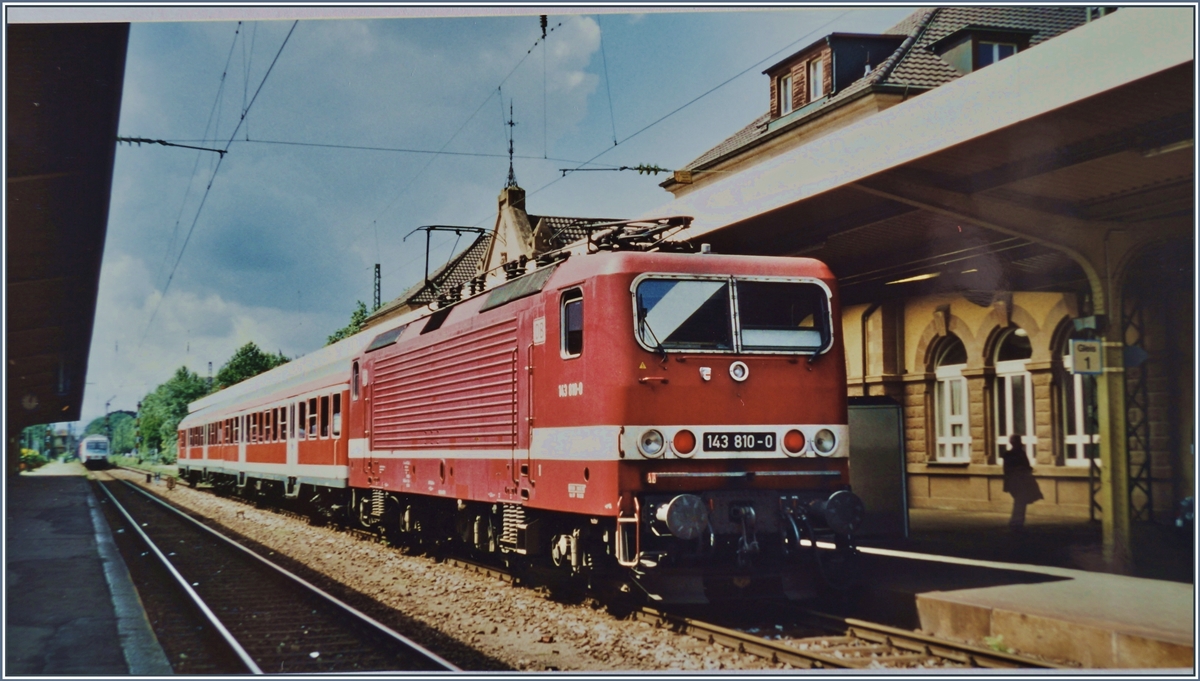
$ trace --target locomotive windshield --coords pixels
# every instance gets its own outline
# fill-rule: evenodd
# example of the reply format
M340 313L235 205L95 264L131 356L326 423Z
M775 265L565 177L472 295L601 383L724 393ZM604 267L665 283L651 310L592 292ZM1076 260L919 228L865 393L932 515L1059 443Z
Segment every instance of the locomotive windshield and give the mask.
M108 449L108 443L104 441L88 441L86 447L87 451L98 452L106 452Z
M647 346L669 349L733 350L729 286L728 281L707 280L648 279L637 286L638 332Z
M772 280L648 278L638 283L635 294L637 321L636 332L643 345L656 350L687 350L717 352L793 352L816 353L828 345L830 338L828 295L824 288L814 283Z

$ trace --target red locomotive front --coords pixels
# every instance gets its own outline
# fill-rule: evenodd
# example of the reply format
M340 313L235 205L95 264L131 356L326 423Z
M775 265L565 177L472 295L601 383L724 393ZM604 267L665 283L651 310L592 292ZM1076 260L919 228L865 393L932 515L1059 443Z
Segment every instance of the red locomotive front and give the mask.
M350 486L377 490L358 499L365 523L395 516L401 531L426 533L452 516L456 526L443 528L479 550L544 558L573 574L633 569L641 586L665 600L696 600L679 592L681 570L710 583L719 572L744 585L740 576L786 573L823 530L844 545L863 511L849 491L844 352L832 321L839 317L832 274L817 260L651 252L602 252L568 258L399 328L380 333L355 362L351 406ZM671 574L666 586L651 586L653 574ZM436 499L454 499L455 509L439 509ZM686 591L712 591L693 582Z

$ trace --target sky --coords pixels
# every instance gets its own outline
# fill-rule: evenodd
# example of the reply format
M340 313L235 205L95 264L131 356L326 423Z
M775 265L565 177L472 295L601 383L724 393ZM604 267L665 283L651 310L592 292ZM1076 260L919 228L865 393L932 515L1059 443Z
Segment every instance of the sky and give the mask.
M83 423L112 410L128 410L183 365L206 377L248 341L295 358L324 346L327 336L347 323L357 300L372 305L374 264L380 263L385 304L424 276L424 235L405 236L421 225L493 226L498 195L508 179L508 132L514 147L513 169L531 214L631 219L659 208L668 215L671 195L657 185L667 178L627 171L561 172L562 168L650 165L679 169L768 110L768 81L762 70L832 32L882 33L912 12L908 7L785 9L633 12L617 7L600 14L549 14L547 38L542 41L537 9L506 8L507 15L316 20L136 22L131 26L118 134L229 151L225 154L159 145L118 145L83 409ZM431 270L469 242L438 232L431 243Z

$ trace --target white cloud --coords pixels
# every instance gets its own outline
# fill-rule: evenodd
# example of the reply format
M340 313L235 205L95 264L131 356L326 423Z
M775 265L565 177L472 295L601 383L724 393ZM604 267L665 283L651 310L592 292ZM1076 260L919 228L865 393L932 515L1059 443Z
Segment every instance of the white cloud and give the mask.
M320 347L329 333L346 322L324 314L300 314L269 307L251 307L233 303L215 294L200 296L188 291L172 291L160 306L161 291L150 283L151 272L144 262L124 253L107 258L102 269L83 411L84 423L104 413L104 403L112 397L111 409L134 410L139 399L169 378L181 364L205 376L212 361L214 374L239 346L251 341L270 352L280 351L292 358ZM148 334L146 329L157 305L158 310Z

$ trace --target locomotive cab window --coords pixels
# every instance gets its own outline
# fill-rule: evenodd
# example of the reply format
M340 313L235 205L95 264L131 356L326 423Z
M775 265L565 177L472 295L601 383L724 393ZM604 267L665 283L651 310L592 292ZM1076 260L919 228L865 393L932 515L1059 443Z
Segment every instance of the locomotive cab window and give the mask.
M784 353L815 354L829 347L832 337L828 291L817 282L779 279L689 278L658 275L641 279L635 286L635 333L642 346L653 351Z
M360 373L358 360L352 363L351 388L351 394L352 400L357 400L359 397L359 392L360 388L359 384L360 380Z
M829 333L827 299L824 290L815 284L777 281L738 281L737 285L737 306L742 350L816 352L826 346Z
M703 280L663 279L647 279L638 283L635 296L637 316L636 332L643 344L651 348L669 350L705 350L730 351L734 349L732 331L729 282L723 279Z
M581 289L574 289L563 294L560 313L561 341L561 355L565 358L571 358L581 356L583 348L583 295Z

